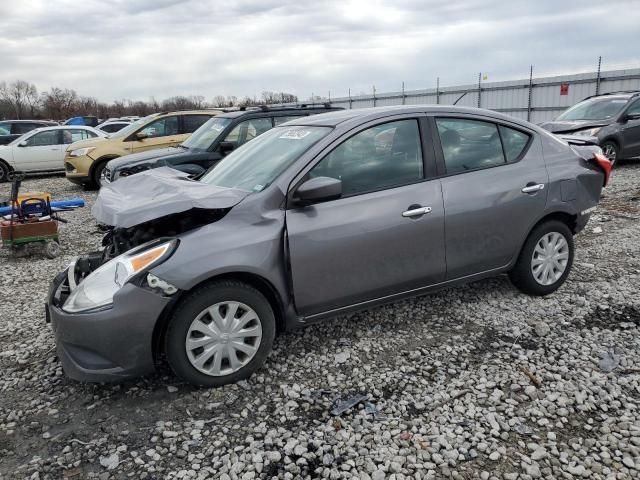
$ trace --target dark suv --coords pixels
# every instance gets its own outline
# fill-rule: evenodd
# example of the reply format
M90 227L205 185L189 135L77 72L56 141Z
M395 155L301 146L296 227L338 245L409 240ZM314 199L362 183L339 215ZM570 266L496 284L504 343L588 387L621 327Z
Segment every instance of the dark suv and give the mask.
M270 107L266 106L245 108L226 112L211 119L204 124L180 145L136 154L127 155L110 161L105 169L101 180L102 184L109 183L123 177L156 167L169 166L195 177L202 174L229 153L243 144L276 126L300 117L343 109L326 104L322 106Z
M38 128L58 125L56 122L36 120L11 120L7 121L0 121L0 145L5 145L9 143L24 134Z
M569 134L595 138L609 160L614 164L618 159L640 156L640 91L630 91L628 92L615 92L589 97L568 109L553 121L539 124L543 128L554 133Z

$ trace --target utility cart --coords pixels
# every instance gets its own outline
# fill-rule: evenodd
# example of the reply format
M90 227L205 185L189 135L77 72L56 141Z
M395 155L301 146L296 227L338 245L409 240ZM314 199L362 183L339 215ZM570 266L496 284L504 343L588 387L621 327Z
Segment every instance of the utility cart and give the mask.
M19 188L24 175L14 172L11 178L12 183L9 215L0 218L0 236L3 247L10 248L19 255L23 253L26 245L32 243L42 243L45 255L49 258L56 258L61 252L58 235L58 221L62 221L52 210L49 193L44 192L19 196Z

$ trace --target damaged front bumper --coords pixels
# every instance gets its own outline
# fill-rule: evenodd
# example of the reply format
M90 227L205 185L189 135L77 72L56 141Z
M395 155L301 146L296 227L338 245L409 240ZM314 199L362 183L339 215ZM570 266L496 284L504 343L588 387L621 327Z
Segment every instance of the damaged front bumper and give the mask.
M171 300L168 296L128 283L114 295L113 304L108 308L83 313L68 313L63 310L60 298L60 290L68 287L67 280L68 273L66 270L56 276L51 286L46 306L48 318L55 333L57 352L66 375L75 380L94 382L113 382L148 374L154 370L153 342L153 334L156 323Z

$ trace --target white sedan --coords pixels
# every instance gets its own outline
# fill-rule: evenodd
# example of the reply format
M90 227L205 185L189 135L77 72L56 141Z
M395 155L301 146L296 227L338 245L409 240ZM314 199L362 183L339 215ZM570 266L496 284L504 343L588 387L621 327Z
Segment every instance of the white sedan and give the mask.
M71 144L77 141L106 136L105 132L86 126L54 126L35 129L16 139L7 145L0 145L0 182L7 181L7 175L10 171L39 172L64 171L64 157L66 148Z

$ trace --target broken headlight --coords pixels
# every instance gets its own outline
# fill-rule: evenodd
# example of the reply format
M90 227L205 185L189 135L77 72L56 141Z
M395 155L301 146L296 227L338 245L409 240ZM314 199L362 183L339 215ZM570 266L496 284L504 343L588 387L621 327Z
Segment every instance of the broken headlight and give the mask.
M84 279L70 294L63 306L63 310L70 313L75 313L107 307L112 304L114 295L130 280L139 273L143 272L167 259L174 250L177 244L176 240L159 242L153 241L133 249L103 264Z
M591 128L579 130L572 133L573 135L582 136L596 136L601 129L601 127L594 127L596 128Z

